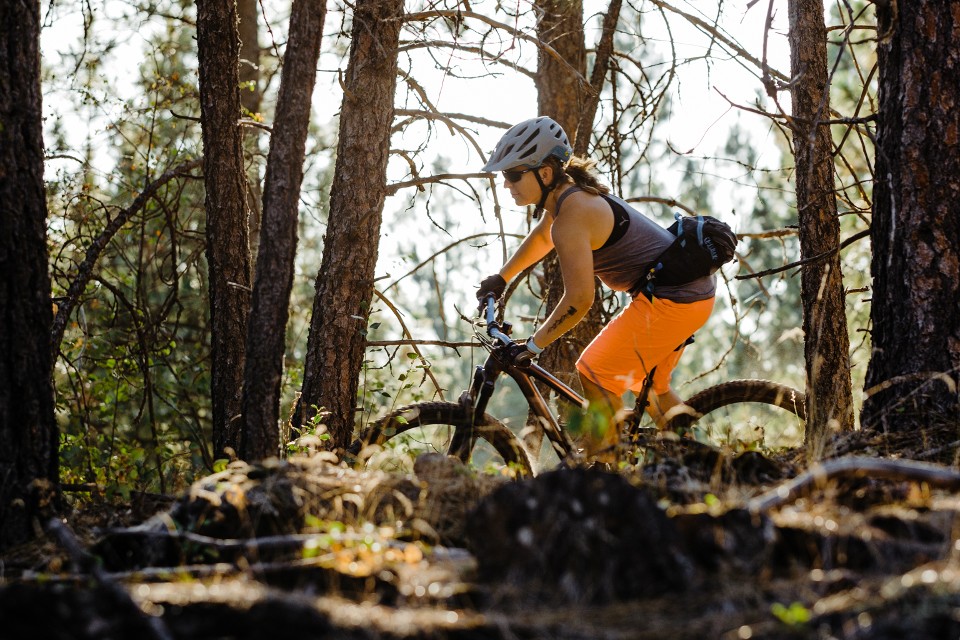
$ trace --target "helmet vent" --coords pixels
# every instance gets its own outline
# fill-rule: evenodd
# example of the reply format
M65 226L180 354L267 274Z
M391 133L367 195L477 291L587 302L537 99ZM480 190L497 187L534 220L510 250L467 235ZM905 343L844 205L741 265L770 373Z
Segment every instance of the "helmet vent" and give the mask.
M570 157L572 150L566 135L561 126L549 117L540 117L519 123L505 133L498 144L491 158L483 167L483 171L496 171L520 167L539 167L548 157L555 156L565 161Z
M520 148L526 147L532 143L536 138L538 134L534 131L521 143ZM526 155L529 155L529 151L528 151Z

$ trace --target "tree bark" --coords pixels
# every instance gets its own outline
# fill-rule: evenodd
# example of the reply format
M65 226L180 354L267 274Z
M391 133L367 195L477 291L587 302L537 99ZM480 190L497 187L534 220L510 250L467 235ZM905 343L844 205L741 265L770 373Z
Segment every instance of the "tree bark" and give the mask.
M367 321L374 289L374 277L386 189L385 184L396 88L397 56L403 8L403 0L359 0L355 7L349 63L344 79L344 96L341 110L337 161L331 189L330 211L322 261L317 280L306 357L300 415L310 418L321 408L330 413L326 422L334 448L346 447L352 437L359 376L364 360Z
M873 348L866 378L866 398L861 416L863 428L876 431L908 431L940 420L955 425L958 408L957 382L960 365L960 145L960 17L956 4L934 0L876 3L878 22L879 106L877 159L871 236L874 248L871 268L874 287L871 311Z
M212 408L214 456L222 456L227 447L239 452L240 440L245 348L250 297L251 275L243 152L243 137L240 125L241 101L239 82L239 46L235 0L199 0L197 7L197 34L202 135L203 139L206 224L206 255L209 273L210 292Z
M35 531L35 520L42 516L58 480L58 431L55 424L50 339L52 320L51 289L47 263L46 228L47 212L43 179L44 163L39 43L40 27L40 5L36 0L9 0L0 7L0 551L30 539Z
M581 127L580 122L590 96L578 77L552 57L541 51L539 56L537 82L538 96L538 114L552 117L562 126L578 149L586 149L583 141L574 139ZM537 29L539 39L554 48L560 56L582 75L585 75L586 59L583 25L583 9L581 0L537 0L536 6L542 13ZM542 366L567 383L579 386L575 363L580 354L599 332L603 325L600 306L595 303L583 320L572 330L546 348L539 359ZM544 283L544 310L547 314L557 305L564 292L562 273L555 254L551 254L542 262ZM542 434L541 430L528 430L527 445L535 455L541 447ZM589 129L578 134L587 136L589 142ZM601 297L597 282L597 300Z
M244 110L252 114L258 113L260 109L261 95L259 84L260 76L260 52L258 23L259 5L257 0L237 0L236 5L238 24L238 35L240 40L239 61L239 80L241 84L241 104Z
M260 112L262 95L260 83L259 4L258 0L237 0L237 9L239 25L240 51L239 79L241 84L241 104L245 115L256 115ZM244 131L244 144L248 158L247 179L248 231L251 259L254 264L258 253L262 214L261 210L262 186L260 178L260 150L261 130L257 128L249 128Z
M247 343L243 401L245 428L242 438L241 455L245 460L257 460L277 455L279 451L279 403L290 295L292 287L297 239L298 206L311 104L325 13L325 3L320 0L294 0L290 20L290 33L284 57L275 119L268 158L263 201L263 226L256 268Z
M792 79L793 144L796 161L796 190L801 256L813 256L834 251L829 258L803 266L801 278L806 375L806 426L805 441L808 461L820 460L827 436L838 431L854 429L854 421L845 302L839 251L840 227L834 191L831 130L819 122L829 119L829 85L823 0L789 0Z
M573 142L575 155L586 156L590 148L591 136L603 86L609 70L614 47L614 39L622 5L622 0L611 0L604 18L601 37L595 50L593 66L591 70L590 83L594 93L585 99L585 104L580 114L576 132Z
M570 138L571 144L575 144L580 117L584 110L587 96L579 78L557 59L541 50L538 59L538 70L536 84L538 92L538 115L548 115L559 123ZM581 76L585 75L586 65L586 53L583 24L583 8L581 0L537 0L536 6L541 15L537 25L537 39L550 46Z

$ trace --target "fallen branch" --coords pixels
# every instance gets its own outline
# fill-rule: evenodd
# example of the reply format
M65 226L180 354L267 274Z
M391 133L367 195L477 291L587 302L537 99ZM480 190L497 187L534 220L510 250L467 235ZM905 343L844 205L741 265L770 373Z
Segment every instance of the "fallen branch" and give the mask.
M960 489L960 473L938 465L910 460L897 460L855 456L831 460L813 466L807 471L788 482L747 502L747 509L755 513L768 511L788 504L816 489L821 489L829 482L838 478L867 478L905 481L922 482L938 488L953 490Z
M149 637L158 640L173 640L173 636L167 628L162 618L146 614L133 600L127 590L102 568L97 558L86 551L70 529L58 518L51 518L46 525L47 532L57 540L62 547L66 550L78 572L90 575L96 583L103 587L118 604L130 610L133 615L143 621L144 625L149 631Z

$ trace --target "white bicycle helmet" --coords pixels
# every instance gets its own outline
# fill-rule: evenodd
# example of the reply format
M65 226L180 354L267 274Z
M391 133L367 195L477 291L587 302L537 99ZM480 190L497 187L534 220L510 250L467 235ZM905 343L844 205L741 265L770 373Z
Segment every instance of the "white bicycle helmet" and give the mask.
M502 136L489 160L481 170L485 172L493 172L517 168L522 169L539 167L549 156L557 156L564 164L571 158L572 150L567 135L559 124L549 117L543 116L527 120L513 126Z

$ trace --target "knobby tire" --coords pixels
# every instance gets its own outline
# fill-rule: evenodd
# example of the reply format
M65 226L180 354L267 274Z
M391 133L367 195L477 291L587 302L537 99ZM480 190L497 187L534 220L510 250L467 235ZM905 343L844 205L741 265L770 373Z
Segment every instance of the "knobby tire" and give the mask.
M403 407L386 415L362 432L350 448L351 453L357 455L367 445L383 445L389 440L419 427L436 426L451 426L458 430L470 428L470 419L467 408L459 404L443 402L424 402ZM519 475L528 477L533 475L533 468L528 453L519 439L502 422L486 413L478 425L473 426L476 437L489 443L506 464L513 467ZM464 463L468 462L472 451L468 451L465 455L458 456Z
M805 395L794 388L772 381L753 379L731 380L708 388L686 400L685 404L692 408L693 414L683 413L671 419L667 426L668 430L679 431L688 429L701 418L720 408L739 403L759 403L778 407L805 421Z

